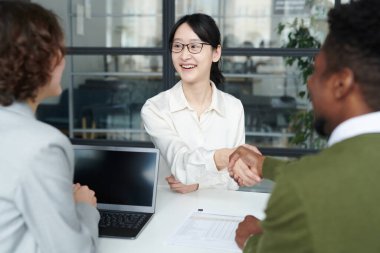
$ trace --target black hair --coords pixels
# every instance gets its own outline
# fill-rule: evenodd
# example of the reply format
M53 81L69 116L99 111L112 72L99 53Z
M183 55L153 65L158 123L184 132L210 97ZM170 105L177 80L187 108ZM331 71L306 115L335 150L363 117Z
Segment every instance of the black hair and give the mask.
M174 35L177 30L179 26L185 23L188 24L201 40L210 44L215 49L221 45L221 37L219 29L215 22L213 18L208 15L200 13L196 13L184 16L179 19L172 28L170 33L169 40L169 47L173 43ZM210 74L210 78L217 86L223 83L225 79L221 71L221 59L217 62L213 62L211 68Z
M347 67L353 71L355 80L358 84L369 107L375 111L380 111L380 16L379 12L380 8L380 0L359 0L349 4L345 4L330 10L328 15L329 31L322 50L326 54L327 64L327 72L332 73Z

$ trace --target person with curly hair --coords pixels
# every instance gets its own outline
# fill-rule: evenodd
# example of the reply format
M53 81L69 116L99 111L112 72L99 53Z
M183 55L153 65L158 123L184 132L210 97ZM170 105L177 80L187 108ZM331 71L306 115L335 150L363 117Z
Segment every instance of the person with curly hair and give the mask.
M307 252L314 253L355 253L359 252L372 253L380 253L380 206L377 202L380 195L380 160L379 156L380 140L380 0L359 0L333 8L328 14L329 33L315 61L315 70L308 80L308 85L314 110L315 128L318 133L329 138L328 143L329 147L317 154L303 157L299 160L287 162L263 157L246 147L239 147L230 158L230 168L236 179L243 177L234 165L234 161L241 160L254 172L265 177L275 179L276 183L266 209L266 217L262 222L253 216L248 216L240 223L236 233L236 241L245 253L251 252L260 253L276 252L287 253Z
M60 82L65 63L64 35L55 14L36 4L17 1L0 1L0 145L0 252L19 252L26 253L43 252L47 253L58 252L66 253L71 252L95 252L98 236L98 228L99 214L97 210L95 193L86 186L72 183L74 170L73 152L69 139L58 130L36 119L35 114L38 105L46 98L59 95L61 91Z

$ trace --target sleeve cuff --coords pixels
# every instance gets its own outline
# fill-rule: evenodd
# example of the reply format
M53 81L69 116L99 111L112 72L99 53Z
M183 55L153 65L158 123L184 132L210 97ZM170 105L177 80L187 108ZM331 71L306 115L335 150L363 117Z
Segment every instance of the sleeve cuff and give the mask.
M238 190L239 188L238 184L237 184L233 178L231 178L226 168L225 170L214 172L207 177L202 179L199 183L198 189L204 189L211 188L229 190Z
M206 169L207 171L218 172L218 170L216 166L214 158L215 150L211 150L213 151L205 151L206 165Z
M98 210L90 205L85 203L77 203L76 206L79 218L83 221L83 224L87 227L91 234L93 238L97 238L98 236L98 224L100 219L100 215Z
M256 234L258 235L251 235L246 241L244 245L243 252L244 253L253 253L257 252L258 243L261 236L261 234Z
M275 181L275 180L277 176L280 171L279 167L280 167L286 164L288 162L286 161L274 158L268 157L266 157L263 164L263 169L262 174L263 172L263 177L271 180Z

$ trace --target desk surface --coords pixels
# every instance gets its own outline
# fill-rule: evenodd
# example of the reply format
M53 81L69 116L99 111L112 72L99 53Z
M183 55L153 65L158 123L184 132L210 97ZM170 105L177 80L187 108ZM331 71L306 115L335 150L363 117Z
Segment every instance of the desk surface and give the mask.
M156 212L152 219L142 232L137 239L133 240L120 239L100 238L98 253L141 253L147 253L151 252L160 253L191 253L195 252L200 253L230 253L229 251L225 251L195 248L191 247L176 246L168 245L167 240L185 220L191 212L201 208L206 212L217 212L222 214L242 216L243 217L248 214L252 214L260 218L264 218L264 211L269 195L268 193L262 193L208 189L204 189L188 194L180 194L170 191L167 186L159 186L157 194Z

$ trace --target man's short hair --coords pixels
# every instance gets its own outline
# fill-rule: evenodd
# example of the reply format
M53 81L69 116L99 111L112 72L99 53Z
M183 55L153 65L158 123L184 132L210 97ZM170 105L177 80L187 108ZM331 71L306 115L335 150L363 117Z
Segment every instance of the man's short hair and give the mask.
M358 83L369 107L376 111L380 111L380 101L379 97L380 93L380 16L379 12L380 8L380 0L359 0L348 4L344 4L331 10L328 15L329 33L321 50L326 53L327 65L327 73L332 73L340 70L344 68L348 68L352 70L354 74L355 82Z

